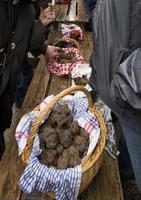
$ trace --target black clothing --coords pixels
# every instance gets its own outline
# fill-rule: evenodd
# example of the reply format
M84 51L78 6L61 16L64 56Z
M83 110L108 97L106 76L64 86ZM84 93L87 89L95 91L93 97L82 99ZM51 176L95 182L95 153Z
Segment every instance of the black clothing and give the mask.
M18 5L13 6L12 1L6 1L0 0L0 12L1 16L0 19L0 23L2 31L0 31L0 37L2 40L0 42L0 49L6 47L7 43L8 40L11 35L11 33L13 30L14 26L16 22L16 18L17 10Z
M12 105L13 105L16 86L18 75L22 70L23 62L27 51L31 51L37 55L45 51L46 45L43 43L45 39L46 28L42 25L40 21L34 23L35 11L29 1L24 1L13 5L11 0L6 0L8 1L0 0L0 11L1 15L0 20L0 26L2 27L2 31L0 31L0 49L5 48L9 39L9 36L13 30L13 26L15 29L11 43L11 47L9 50L8 55L6 60L6 64L2 74L0 78L0 135L1 133L0 140L0 152L3 152L4 146L1 145L3 138L3 134L4 130L10 126L12 113Z
M25 97L28 90L28 86L29 86L33 76L35 68L36 67L39 60L40 59L34 58L28 58L26 57L23 62L23 70L21 74L20 74L18 78L16 91L15 98L15 105L17 108L21 108L22 105Z
M32 79L34 71L35 66L37 66L37 59L29 58L26 56L23 62L22 68L22 72L20 74L18 78L17 87L15 97L15 103L17 108L19 108L21 107L28 89L28 87ZM48 36L51 28L51 24L47 25L49 26L44 27L40 21L41 20L35 20L34 24L34 28L32 32L32 37L30 43L30 50L34 56L37 56L42 53L44 55L47 48L47 45L44 44L44 41L48 39ZM39 1L35 1L37 2L31 3L33 4L36 11L36 15L35 18L37 19L39 18L40 10ZM38 10L39 8L39 12L37 12ZM36 8L35 6L36 4Z
M43 24L39 21L34 21L35 11L30 3L25 3L27 4L14 5L10 4L9 10L14 10L14 8L18 6L18 13L15 31L12 42L15 43L15 48L10 50L10 52L7 58L6 65L2 76L0 80L0 95L2 94L9 80L11 91L13 94L15 90L16 81L18 73L22 70L22 63L24 58L27 51L31 51L34 54L38 55L45 52L46 47L47 47L44 43L45 37L45 33L47 33L48 29L42 25ZM11 27L13 26L9 25L11 21L7 21L6 18L0 18L0 24L4 23ZM2 35L1 34L0 41L0 47L2 47L3 39ZM2 6L1 8L0 12L1 14ZM7 28L7 29L12 30L12 29ZM7 4L8 8L9 4ZM15 14L13 11L13 15Z
M5 131L6 127L9 127L11 122L12 114L12 108L11 110L13 103L13 97L10 93L8 86L6 89L0 97L0 160L5 149L5 144L3 132Z
M9 84L10 92L14 95L16 80L17 76L21 69L21 65L25 56L25 54L27 50L30 37L33 25L34 15L34 11L30 4L25 4L27 5L23 5L19 6L18 11L18 17L15 30L15 33L13 37L13 41L12 42L16 44L15 49L11 49L8 56L7 55L6 66L3 72L2 76L0 80L0 95L2 94L7 85L8 84ZM4 19L4 23L8 23L6 24L11 27L13 26L10 26L10 21L5 20L8 18L6 18ZM14 10L14 6L16 5L10 5L9 10L11 9ZM3 40L2 36L0 39L0 46L2 46L1 44ZM3 21L1 21L2 19L0 18L0 24L3 24ZM9 6L7 3L7 7ZM25 32L25 28L26 26L26 30ZM14 11L13 14L14 16Z
M1 35L0 40L0 47L2 48L6 48L7 43L9 39L9 36L13 30L15 20L15 16L17 17L16 22L17 20L15 27L15 32L13 36L12 41L15 45L15 48L9 50L9 52L6 60L6 64L2 74L0 78L0 119L0 154L0 158L2 155L5 147L3 134L4 130L10 126L12 115L12 107L14 99L14 96L16 84L16 80L19 72L20 72L22 64L28 45L30 37L33 24L34 16L34 14L30 5L30 4L23 5L19 6L18 4L14 5L13 6L12 1L6 1L1 0L0 9L0 13L2 13L0 19L0 24L3 25L4 29L0 32ZM16 16L17 13L15 9L18 5L18 16ZM25 30L25 26L26 28L26 33Z

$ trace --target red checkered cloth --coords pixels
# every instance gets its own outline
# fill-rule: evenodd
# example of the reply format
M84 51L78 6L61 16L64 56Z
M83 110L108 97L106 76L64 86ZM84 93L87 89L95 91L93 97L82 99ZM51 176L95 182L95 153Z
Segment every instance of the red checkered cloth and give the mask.
M80 55L80 51L78 49L74 48L70 47L72 48L62 48L62 50L66 53L75 53L75 56L77 60L77 62L73 63L67 63L63 64L59 63L54 59L51 59L48 64L48 68L51 73L58 76L66 75L71 74L72 71L78 62L79 63L81 64L84 63L84 58Z
M73 39L79 40L83 40L84 39L83 36L83 32L80 26L79 26L75 24L68 24L70 25L66 24L61 24L61 31L63 36L65 36L69 37Z

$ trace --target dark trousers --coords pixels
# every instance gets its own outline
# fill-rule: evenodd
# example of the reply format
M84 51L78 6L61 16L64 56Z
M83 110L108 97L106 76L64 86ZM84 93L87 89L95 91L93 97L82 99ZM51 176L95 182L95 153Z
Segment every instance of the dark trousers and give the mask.
M23 63L23 67L22 67L23 69L18 78L16 92L15 97L15 101L16 107L20 108L21 107L27 92L29 86L32 79L34 70L34 66L35 64L33 63L33 59L25 58L24 62Z
M129 126L126 122L120 121L121 127L122 127L125 140L126 141L122 143L120 147L121 152L120 157L121 168L123 176L127 176L127 178L129 178L133 176L133 170L135 175L135 176L138 187L141 192L141 131L138 131L134 130L134 126L133 128L129 127ZM126 147L127 144L127 149ZM127 150L128 148L128 152ZM129 155L128 153L129 151Z
M5 89L5 90L0 97L0 160L4 152L5 148L4 133L5 129L10 127L12 116L12 112L13 98L8 89L9 88Z

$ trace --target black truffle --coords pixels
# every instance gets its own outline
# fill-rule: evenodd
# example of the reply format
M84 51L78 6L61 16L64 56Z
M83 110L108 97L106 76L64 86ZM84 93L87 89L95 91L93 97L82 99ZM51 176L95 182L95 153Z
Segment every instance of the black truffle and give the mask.
M66 148L67 148L71 145L72 141L72 137L71 132L67 129L60 129L59 136L60 144L61 144Z
M60 156L57 161L57 167L60 169L67 169L68 167L68 158L67 160L64 156Z
M84 151L86 142L85 138L81 136L76 136L74 143L74 145L78 150L81 154L83 151Z
M75 121L73 121L70 125L70 130L73 136L74 134L75 136L79 134L80 130L80 127L79 127L77 122Z
M58 137L55 131L53 134L48 137L46 137L46 148L51 149L55 149L57 147L58 143L59 142Z

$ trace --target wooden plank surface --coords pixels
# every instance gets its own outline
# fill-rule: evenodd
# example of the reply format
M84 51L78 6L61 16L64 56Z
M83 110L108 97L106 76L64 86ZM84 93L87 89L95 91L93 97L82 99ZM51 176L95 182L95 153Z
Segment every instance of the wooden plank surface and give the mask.
M68 15L67 17L67 21L72 22L76 21L76 11L77 7L76 4L76 0L72 0L70 4Z
M86 14L86 10L85 5L83 0L71 0L70 4L56 4L55 7L56 18L56 22L73 22L77 23L81 22L85 23L88 22L88 16Z
M84 1L85 0L76 0L77 7L76 20L76 21L81 22L88 22L89 20L89 19L86 13L86 7Z
M123 200L123 196L120 179L119 176L118 166L117 159L114 159L109 156L106 151L105 152L102 165L97 175L94 179L92 183L89 187L84 193L80 195L80 200Z
M15 132L12 128L10 135L10 137L9 142L5 151L2 159L0 163L0 200L19 200L21 196L21 191L19 190L18 183L19 179L23 172L23 170L25 166L21 160L18 156L17 144L16 143L14 134ZM44 98L46 90L47 82L48 84L49 76L44 59L41 59L40 63L39 63L35 73L34 75L34 79L33 79L29 89L24 103L21 110L21 114L17 120L14 126L14 128L16 127L19 120L24 113L26 113L40 103L43 98Z
M87 32L83 30L84 34L84 41L80 41L79 43L80 47L80 52L82 56L83 54L84 60L87 64L88 62L89 64L91 54L92 52L93 45L92 32Z
M67 4L61 5L63 4L56 4L55 7L56 22L65 22L66 20L69 8L69 5Z

